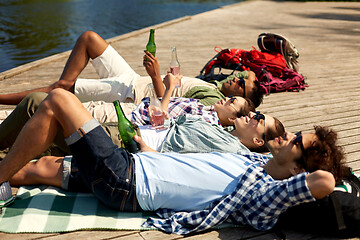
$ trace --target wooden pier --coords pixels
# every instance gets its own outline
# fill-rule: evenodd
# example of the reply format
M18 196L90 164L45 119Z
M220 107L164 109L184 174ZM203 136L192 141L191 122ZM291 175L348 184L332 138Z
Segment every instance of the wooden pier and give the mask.
M182 73L187 76L196 76L207 61L216 54L213 47L230 48L241 48L249 51L252 46L257 47L257 36L263 32L279 33L290 39L300 52L299 65L299 72L304 75L309 86L305 91L277 93L266 96L263 103L258 110L279 118L284 124L288 131L311 131L314 125L326 125L338 131L340 142L346 153L348 163L356 172L360 174L360 63L360 2L302 2L260 1L255 0L242 2L193 16L188 16L151 27L156 29L155 36L157 51L162 73L166 73L171 56L170 48L176 45ZM68 51L0 73L0 93L15 92L48 85L59 78L70 51ZM74 238L85 239L174 239L185 238L182 236L165 234L158 231L79 231L70 233L42 234L8 234L0 233L0 239L70 239ZM143 50L148 37L150 27L109 39L108 40L137 73L147 75L142 65ZM279 239L275 234L256 231L249 228L229 228L220 230L215 230L186 237L186 239ZM326 239L312 234L285 231L287 239ZM98 78L90 63L80 77L86 78ZM8 109L12 106L0 106L0 109Z

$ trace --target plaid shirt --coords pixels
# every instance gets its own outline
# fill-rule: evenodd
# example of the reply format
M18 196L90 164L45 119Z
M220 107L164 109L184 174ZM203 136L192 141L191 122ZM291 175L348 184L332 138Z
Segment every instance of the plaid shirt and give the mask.
M196 99L183 98L179 97L172 97L169 102L168 109L168 113L170 118L175 118L181 115L190 115L201 118L207 122L214 124L220 125L220 122L216 112L213 106L206 106L200 103L200 100ZM150 97L146 97L142 99L142 103L138 105L138 107L127 117L130 121L140 126L143 125L147 125L151 124L149 118L149 112L148 110L150 102Z
M288 179L282 180L275 180L269 175L265 171L261 166L266 162L267 156L254 153L241 154L255 162L242 174L235 190L233 193L213 202L210 207L204 210L189 212L177 212L167 209L161 209L156 213L164 219L150 218L142 225L145 227L155 227L168 233L185 234L197 231L202 231L213 227L226 221L231 223L249 225L259 230L270 230L276 223L280 214L290 207L305 202L315 201L306 184L305 177L307 173L302 173Z

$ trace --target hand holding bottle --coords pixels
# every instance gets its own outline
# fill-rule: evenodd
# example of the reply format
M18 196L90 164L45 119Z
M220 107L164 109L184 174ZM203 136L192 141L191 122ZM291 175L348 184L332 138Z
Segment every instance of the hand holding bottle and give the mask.
M173 92L176 86L180 84L179 82L181 81L182 75L179 75L175 76L171 73L169 73L164 77L163 82L166 88L166 91L169 91L171 93Z
M157 152L157 151L149 147L140 136L136 135L135 134L134 139L138 144L140 146L141 152Z
M143 58L143 65L145 68L148 74L151 78L161 77L159 63L157 58L150 54L152 53L149 52L144 50L145 54Z

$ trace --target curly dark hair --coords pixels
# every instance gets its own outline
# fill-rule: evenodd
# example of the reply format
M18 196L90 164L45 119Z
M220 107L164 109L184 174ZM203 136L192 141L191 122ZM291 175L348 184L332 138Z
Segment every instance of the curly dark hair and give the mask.
M302 164L305 170L309 172L313 172L317 170L324 170L330 172L334 175L336 182L338 183L345 173L347 169L345 159L345 155L342 147L337 145L338 138L337 133L333 130L327 127L319 126L314 126L315 133L318 139L314 145L304 150L303 157L304 163Z

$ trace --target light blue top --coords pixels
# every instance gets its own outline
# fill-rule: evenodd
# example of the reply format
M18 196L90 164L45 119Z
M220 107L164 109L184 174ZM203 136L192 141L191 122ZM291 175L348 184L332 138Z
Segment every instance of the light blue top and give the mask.
M246 151L251 151L241 143L238 138L225 131L224 128L216 124L211 124L195 117L189 116L179 116L176 120L172 120L171 127L168 132L160 152L167 152L190 153L201 152L205 153L212 152L223 152L234 153Z
M171 153L165 153L146 152L142 153L134 154L135 162L136 186L136 192L138 201L142 209L146 211L154 211L161 208L172 209L176 211L185 211L200 210L206 208L213 201L233 192L239 180L239 175L243 173L247 168L253 162L244 156L231 153L189 153L185 154Z

